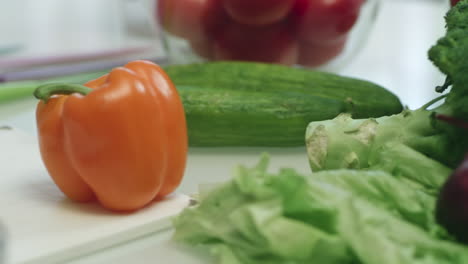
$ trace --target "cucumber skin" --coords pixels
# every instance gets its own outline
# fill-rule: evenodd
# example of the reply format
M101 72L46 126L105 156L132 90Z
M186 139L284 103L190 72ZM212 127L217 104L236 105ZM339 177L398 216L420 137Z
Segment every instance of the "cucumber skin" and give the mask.
M397 96L382 87L367 81L321 72L270 64L243 62L211 62L207 63L168 66L163 68L176 86L183 102L187 121L189 141L190 146L204 147L243 146L288 147L304 146L305 142L304 138L307 125L311 122L331 119L343 112L351 113L354 118L364 118L377 117L399 113L403 108Z

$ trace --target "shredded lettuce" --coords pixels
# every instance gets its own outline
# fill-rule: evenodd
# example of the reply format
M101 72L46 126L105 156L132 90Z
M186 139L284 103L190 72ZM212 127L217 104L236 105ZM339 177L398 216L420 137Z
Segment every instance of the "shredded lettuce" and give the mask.
M305 176L298 173L292 169L282 169L277 174L267 172L268 157L264 156L255 168L238 167L232 180L215 188L201 196L200 204L195 207L184 210L174 221L175 232L174 239L187 244L208 247L213 254L217 256L220 264L249 263L288 263L292 264L307 263L373 263L386 264L403 263L419 264L468 263L468 248L455 243L435 221L433 212L436 197L423 189L415 189L410 185L385 171L331 170L318 172Z
M334 169L383 170L415 186L423 187L428 191L437 192L460 159L466 151L466 145L455 141L447 134L432 127L431 122L431 112L423 109L413 111L406 110L400 114L373 119L352 119L348 114L343 114L331 120L311 122L308 126L306 132L306 146L311 167L313 171L318 171Z

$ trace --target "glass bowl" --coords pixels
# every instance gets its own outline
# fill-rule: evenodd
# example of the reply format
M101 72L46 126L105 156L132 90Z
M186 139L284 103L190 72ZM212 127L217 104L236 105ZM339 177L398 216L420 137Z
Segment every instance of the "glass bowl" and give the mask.
M345 64L354 58L367 39L378 12L379 0L156 0L154 8L154 18L162 32L163 47L171 64L183 64L197 62L223 60L264 62L311 68L319 68L332 70Z

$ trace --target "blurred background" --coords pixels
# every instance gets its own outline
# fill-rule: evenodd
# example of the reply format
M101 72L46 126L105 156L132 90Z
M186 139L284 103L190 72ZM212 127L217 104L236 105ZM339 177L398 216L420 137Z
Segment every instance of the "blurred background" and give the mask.
M72 0L68 1L52 0L20 0L10 1L2 0L2 6L0 12L0 72L10 72L19 68L58 63L66 63L102 59L125 57L150 57L162 55L161 45L158 41L158 31L152 22L152 1L124 0Z

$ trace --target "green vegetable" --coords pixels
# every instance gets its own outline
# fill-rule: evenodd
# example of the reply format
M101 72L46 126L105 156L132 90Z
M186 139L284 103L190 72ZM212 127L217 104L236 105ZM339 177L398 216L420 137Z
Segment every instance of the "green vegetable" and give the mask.
M235 264L315 263L326 264L330 263L409 264L446 264L468 263L468 248L450 241L446 233L436 224L433 216L435 196L426 192L422 189L416 189L388 173L381 171L334 170L318 172L308 176L301 175L291 169L283 169L277 174L267 173L268 160L265 156L257 166L251 169L239 167L233 180L202 195L200 204L194 208L186 209L174 221L175 230L174 239L185 243L207 247L218 257L221 264Z
M447 79L446 84L438 89L442 91L452 84L451 90L447 97L446 104L435 111L439 113L459 118L468 122L468 43L468 0L459 1L456 6L450 9L445 18L447 31L445 36L438 41L429 51L429 58L441 71L447 75Z
M42 80L21 81L9 82L0 84L0 104L3 103L10 102L15 100L29 97L33 98L33 92L39 85L47 83L61 83L61 82L82 84L90 80L101 76L104 72L90 72L92 73L87 73L72 75L61 77L53 78Z
M268 64L241 62L213 62L208 63L185 65L175 65L164 68L175 84L183 100L188 125L189 141L192 146L300 146L304 144L305 128L310 121L330 119L343 112L350 113L354 118L375 117L397 113L402 110L402 105L396 96L378 85L365 81L340 76L333 74Z
M433 128L431 124L431 111L420 109L415 111L405 110L401 114L373 119L355 120L347 115L341 115L334 119L321 122L313 122L309 124L306 134L306 143L310 164L313 171L317 171L333 169L369 169L386 171L413 184L425 187L429 190L436 192L444 182L466 150L466 145L459 143L448 135Z
M402 110L402 105L396 96L380 86L366 81L340 76L333 74L268 64L241 62L213 62L198 64L168 66L164 68L175 84L183 101L188 127L189 141L192 146L302 146L304 142L303 136L308 123L315 120L324 120L332 118L343 112L351 114L355 118L377 117L397 113ZM45 83L66 82L82 84L84 81L101 76L101 72L38 81L16 82L0 85L0 102L29 96L37 86Z
M446 16L447 32L429 51L429 57L439 69L447 75L447 80L442 88L452 87L443 104L433 109L427 110L437 99L416 110L406 110L399 114L381 118L355 120L347 115L342 115L330 121L312 122L307 127L306 140L310 163L313 170L317 171L322 170L343 168L362 169L379 169L387 171L398 177L429 187L434 191L438 191L452 170L460 163L468 149L468 138L465 130L438 120L439 115L449 116L464 121L468 120L468 30L466 26L468 22L468 0L463 0L451 9Z

